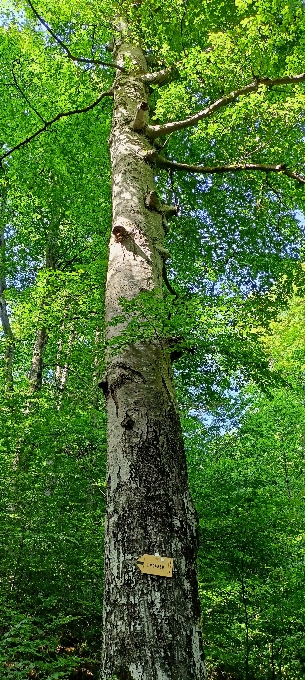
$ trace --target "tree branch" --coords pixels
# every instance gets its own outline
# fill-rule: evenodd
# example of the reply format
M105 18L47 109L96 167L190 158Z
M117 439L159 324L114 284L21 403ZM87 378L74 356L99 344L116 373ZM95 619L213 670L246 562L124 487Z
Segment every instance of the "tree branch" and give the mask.
M69 47L57 36L49 25L39 14L32 4L31 0L28 0L28 3L34 14L39 21L46 29L58 44L62 47L66 54L72 61L81 63L98 65L112 68L124 71L124 68L117 65L100 60L92 58L77 57L73 55L70 51Z
M277 85L294 84L298 84L305 81L305 73L296 75L286 76L279 78L257 78L251 83L242 88L236 90L215 101L209 106L195 114L183 120L171 122L159 125L147 126L145 132L148 137L154 139L191 126L196 126L198 122L211 115L221 108L224 107L237 100L240 96L249 94L257 91L260 85L270 88Z
M163 262L162 272L162 276L165 284L170 293L177 298L179 297L179 296L176 290L174 289L169 280L167 274L165 263Z
M156 152L151 152L147 158L148 162L153 162L157 167L171 170L172 171L183 171L191 173L206 174L221 174L229 172L234 173L244 171L259 171L267 173L272 172L276 172L281 173L305 185L305 178L288 169L284 163L276 164L246 163L231 164L216 166L190 165L183 163L178 163L168 160L157 155Z
M85 113L94 108L99 104L102 99L108 96L113 97L113 90L108 90L110 91L103 92L94 102L87 106L83 108L71 110L66 112L58 113L54 118L49 121L46 121L43 127L42 127L6 152L0 158L0 164L7 157L11 155L14 151L18 150L27 144L40 134L44 132L56 122L62 118L77 114Z
M155 84L161 86L166 84L172 81L178 75L178 71L176 65L166 68L159 71L150 73L146 73L141 76L140 79L142 82L148 85L152 85Z

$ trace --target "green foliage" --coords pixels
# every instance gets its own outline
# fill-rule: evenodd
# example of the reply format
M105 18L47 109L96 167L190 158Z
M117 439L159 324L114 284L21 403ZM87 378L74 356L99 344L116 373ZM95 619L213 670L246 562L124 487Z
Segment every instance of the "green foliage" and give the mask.
M282 393L275 393L273 401L259 400L243 418L241 429L208 440L200 430L187 437L191 484L200 518L200 537L199 576L203 610L203 627L206 638L206 651L209 664L230 677L258 679L276 677L282 672L288 678L301 678L304 672L304 651L301 641L304 636L304 499L302 477L304 438L304 406L295 398Z
M200 530L199 579L203 610L203 628L205 632L207 661L213 676L256 679L286 677L296 680L303 677L305 668L304 631L305 620L304 601L304 519L305 515L303 479L305 428L304 400L302 390L302 373L295 370L297 358L294 347L290 345L290 361L287 355L287 339L293 337L297 340L297 325L301 334L303 301L292 301L289 309L279 322L273 324L273 332L268 338L268 345L277 364L284 360L286 378L293 377L293 387L273 390L271 400L263 397L256 391L238 397L235 412L239 426L232 429L233 393L228 397L226 433L223 420L215 423L207 423L207 429L194 420L185 423L191 485L199 514ZM298 368L302 367L302 356L298 356Z
M64 678L75 668L84 664L95 665L99 660L98 642L101 617L103 549L103 526L105 474L105 428L103 415L75 403L72 413L69 396L58 412L50 393L46 392L36 405L32 404L27 417L16 418L16 401L12 403L12 410L1 408L1 486L3 490L0 503L2 519L0 537L2 558L0 575L3 613L1 617L2 630L1 655L7 678L28 678L32 667L40 678Z

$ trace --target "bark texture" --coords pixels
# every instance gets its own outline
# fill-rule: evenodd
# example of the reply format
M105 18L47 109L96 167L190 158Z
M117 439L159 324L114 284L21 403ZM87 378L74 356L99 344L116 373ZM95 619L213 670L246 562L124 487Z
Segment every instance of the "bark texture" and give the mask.
M205 676L200 626L200 614L196 575L197 519L188 488L186 462L169 357L162 347L162 343L157 341L129 346L114 357L109 355L106 374L102 384L107 404L108 426L107 511L105 534L105 582L102 679L107 680L115 676L121 680L202 680ZM142 291L162 288L164 230L160 211L146 207L145 196L156 191L153 170L144 160L152 144L142 131L148 121L148 90L143 75L147 71L145 59L141 50L122 42L117 48L115 57L119 66L124 66L126 58L133 66L131 73L118 72L114 84L114 113L110 143L113 183L113 220L106 294L106 319L108 323L121 312L120 297L132 299ZM173 578L167 578L140 573L136 560L145 553L163 555L174 559ZM108 337L118 336L123 326L108 326Z

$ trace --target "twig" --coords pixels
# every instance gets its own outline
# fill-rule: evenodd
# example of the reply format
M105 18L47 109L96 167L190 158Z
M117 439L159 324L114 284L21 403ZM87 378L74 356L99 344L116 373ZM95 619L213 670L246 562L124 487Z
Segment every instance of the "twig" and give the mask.
M28 105L35 113L40 119L43 123L46 123L45 119L44 119L34 106L29 100L26 95L23 91L18 83L14 70L14 66L11 71L16 89L18 90L27 103Z
M113 96L113 90L108 91L104 92L92 103L84 108L76 109L70 111L64 112L57 114L54 118L49 121L46 121L43 127L38 130L13 147L0 157L0 163L7 157L11 155L14 151L18 150L27 144L31 141L36 137L47 130L51 126L56 122L62 118L77 114L85 113L92 109L99 104L102 99L108 96Z
M63 48L67 55L72 61L82 63L98 65L112 68L124 71L124 68L115 64L92 58L90 59L87 58L74 56L71 52L68 46L57 36L49 25L37 11L32 4L31 0L27 0L29 5L36 17L39 21L46 29L58 44Z

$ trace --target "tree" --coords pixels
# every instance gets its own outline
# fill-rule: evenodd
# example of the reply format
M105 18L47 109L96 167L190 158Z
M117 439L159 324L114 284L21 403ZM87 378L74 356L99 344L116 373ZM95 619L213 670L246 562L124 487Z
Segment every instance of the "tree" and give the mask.
M292 212L299 205L298 190L305 182L299 149L302 138L302 108L304 104L301 39L305 25L302 1L267 3L229 2L225 8L217 2L183 4L178 0L166 8L149 0L135 3L59 3L55 9L47 4L20 3L19 14L8 9L2 32L11 53L2 80L6 107L2 186L10 176L17 187L24 172L27 185L34 181L43 191L35 191L43 211L45 245L52 236L52 247L44 248L44 281L49 281L59 247L54 225L69 221L69 161L66 154L92 153L79 138L83 123L74 123L88 113L92 126L100 127L99 107L114 99L109 143L111 160L113 212L105 303L106 335L105 371L99 382L106 398L108 429L107 513L105 536L105 577L103 662L102 677L135 678L204 678L204 670L196 576L197 522L188 486L184 447L170 361L184 351L191 355L197 345L208 355L212 348L227 358L231 373L248 360L231 353L221 331L215 345L194 332L194 325L202 316L202 306L194 304L192 287L171 283L166 272L167 245L175 241L175 229L169 230L168 219L177 215L177 205L167 204L167 196L180 194L183 199L182 230L190 229L190 250L195 236L192 228L197 219L202 234L203 219L211 222L208 263L198 277L200 289L203 277L235 289L242 275L258 293L253 299L236 301L249 315L259 307L260 293L284 271L287 281L299 251L301 234ZM41 290L40 309L30 377L32 392L39 391L48 332L43 320L47 297ZM142 574L136 562L145 552L174 558L174 577L169 579ZM5 338L7 392L12 391L11 364L14 338L5 319L7 307L2 303L2 321ZM236 320L231 310L229 322L233 329L231 335L242 349L243 330L234 330ZM175 333L183 312L190 321L180 336ZM51 131L61 152L51 161ZM101 124L104 144L109 131L110 109L105 108L109 120ZM15 221L20 220L21 202L10 210ZM244 212L237 235L235 207ZM249 373L259 371L255 355L248 364ZM223 330L229 319L218 301ZM90 127L93 145L102 146L94 128ZM65 206L55 183L62 180ZM200 192L208 195L204 214ZM174 177L181 172L189 174L179 183ZM188 163L175 160L184 150ZM248 203L244 208L240 200L245 190ZM10 121L12 108L19 127ZM195 183L194 176L210 178ZM198 163L203 155L211 164ZM227 227L231 233L224 246ZM216 208L220 213L216 230ZM290 243L296 237L295 252ZM160 171L157 190L155 176Z

